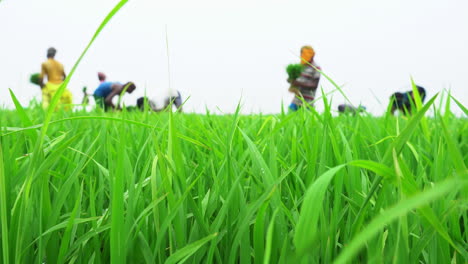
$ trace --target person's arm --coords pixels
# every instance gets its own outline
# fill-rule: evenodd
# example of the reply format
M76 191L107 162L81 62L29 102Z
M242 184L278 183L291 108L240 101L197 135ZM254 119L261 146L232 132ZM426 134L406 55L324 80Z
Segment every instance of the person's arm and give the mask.
M306 88L311 89L317 88L319 80L320 79L318 79L308 82L303 82L296 80L292 81L292 85L294 86L298 86Z
M123 87L119 84L112 84L111 89L112 87L112 91L105 99L105 104L113 109L115 109L116 108L112 101L112 100L116 95L120 95L121 92Z
M294 84L293 86L294 79L292 79L288 78L287 81L290 85L289 89L287 90L292 93L293 93L297 96L300 97L301 95L300 91Z
M46 66L45 68L44 62L41 66L41 72L39 76L39 85L42 90L44 86L44 84L43 80L45 75L47 75Z
M295 94L295 95L300 97L301 95L300 90L295 86L291 85L288 90L290 92Z
M112 101L112 100L116 95L121 94L116 90L112 90L112 91L105 99L105 105L109 106L113 109L115 109L116 108Z

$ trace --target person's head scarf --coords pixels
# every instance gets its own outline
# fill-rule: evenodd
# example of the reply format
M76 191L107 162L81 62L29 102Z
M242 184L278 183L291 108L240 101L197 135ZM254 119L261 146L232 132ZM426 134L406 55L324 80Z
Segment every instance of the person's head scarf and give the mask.
M312 62L313 59L315 55L315 53L314 49L310 46L303 46L301 49L301 64L306 64Z

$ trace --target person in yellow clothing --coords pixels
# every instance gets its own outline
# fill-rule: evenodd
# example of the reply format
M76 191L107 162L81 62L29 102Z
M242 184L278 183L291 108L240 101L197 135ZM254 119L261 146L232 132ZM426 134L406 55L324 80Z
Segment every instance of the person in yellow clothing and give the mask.
M48 108L51 102L53 97L61 85L66 76L63 65L55 59L56 49L52 47L47 50L47 60L41 66L41 72L39 78L39 84L42 90L42 105L44 109ZM69 109L72 103L72 96L71 92L67 89L65 89L60 98L59 105L63 105L65 109ZM44 77L47 76L47 82L44 86Z

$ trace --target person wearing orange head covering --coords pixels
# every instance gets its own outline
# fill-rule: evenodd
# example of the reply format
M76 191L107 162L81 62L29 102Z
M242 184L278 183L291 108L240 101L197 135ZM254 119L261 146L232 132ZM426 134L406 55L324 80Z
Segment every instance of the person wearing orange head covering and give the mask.
M301 49L301 64L304 66L300 76L294 80L290 80L291 86L289 91L295 94L295 96L289 107L290 111L297 111L301 107L304 100L309 106L313 107L313 102L315 98L315 94L320 78L320 74L319 70L322 69L314 62L315 50L310 46L303 46Z

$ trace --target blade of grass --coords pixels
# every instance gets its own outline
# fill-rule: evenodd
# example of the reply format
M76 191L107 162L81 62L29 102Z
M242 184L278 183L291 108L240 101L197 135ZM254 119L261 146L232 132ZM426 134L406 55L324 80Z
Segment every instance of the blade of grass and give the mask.
M82 181L80 192L80 194L76 200L75 205L72 212L67 224L67 226L62 239L59 251L58 259L57 263L65 263L67 251L72 240L72 228L73 228L75 224L75 220L76 216L80 214L81 202L82 197L83 193L83 183Z
M1 140L0 142L0 217L1 223L2 251L3 263L10 263L9 252L10 247L9 246L9 239L8 218L7 213L8 209L7 198L7 181L5 175L4 161Z
M191 243L177 251L168 258L165 263L168 264L183 263L192 255L198 250L205 244L213 239L218 236L218 232L208 236L192 243Z
M452 96L450 94L450 96L464 113L467 117L468 115L468 110L462 103Z
M270 262L272 247L273 239L273 235L275 222L276 216L278 212L279 208L277 208L274 212L271 218L270 223L268 227L266 241L265 239L266 242L264 254L264 259L263 263L265 264L272 263Z
M334 175L346 165L339 165L327 171L323 174L310 186L305 194L303 205L301 207L301 211L294 235L294 243L300 256L304 255L308 249L312 248L317 235L317 225L322 205L326 190Z

